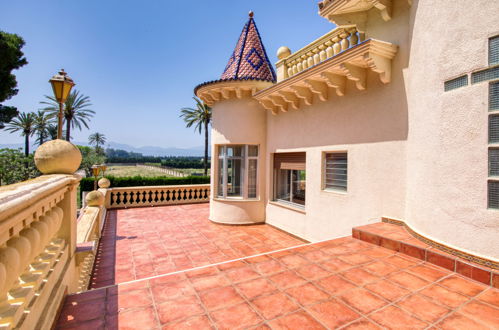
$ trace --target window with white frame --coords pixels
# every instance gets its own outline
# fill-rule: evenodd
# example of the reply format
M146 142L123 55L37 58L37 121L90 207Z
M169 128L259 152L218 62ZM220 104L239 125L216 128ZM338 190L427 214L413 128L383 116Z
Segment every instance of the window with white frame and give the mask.
M305 165L306 161L306 154L303 152L298 152L296 153L278 153L274 154L274 200L280 202L292 204L301 207L305 206L306 177Z
M323 186L325 190L347 191L347 176L348 158L346 152L332 152L330 153L326 153L324 159L324 172L323 179L324 181Z
M258 145L218 145L218 152L217 187L217 197L222 198L257 198L258 156Z

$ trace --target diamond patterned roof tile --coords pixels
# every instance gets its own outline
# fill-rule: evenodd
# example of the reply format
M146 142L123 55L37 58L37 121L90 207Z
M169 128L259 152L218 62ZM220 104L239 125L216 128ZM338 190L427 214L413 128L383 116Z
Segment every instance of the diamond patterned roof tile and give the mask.
M251 12L249 19L245 25L239 38L233 53L231 55L224 71L221 76L221 80L245 80L249 79L262 80L276 82L276 74L269 60Z

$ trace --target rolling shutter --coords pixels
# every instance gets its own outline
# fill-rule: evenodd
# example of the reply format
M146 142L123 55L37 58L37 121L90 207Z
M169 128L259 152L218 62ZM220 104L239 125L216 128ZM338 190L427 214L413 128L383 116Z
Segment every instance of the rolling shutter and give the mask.
M274 169L293 170L306 170L306 152L296 152L294 153L278 153L274 154Z

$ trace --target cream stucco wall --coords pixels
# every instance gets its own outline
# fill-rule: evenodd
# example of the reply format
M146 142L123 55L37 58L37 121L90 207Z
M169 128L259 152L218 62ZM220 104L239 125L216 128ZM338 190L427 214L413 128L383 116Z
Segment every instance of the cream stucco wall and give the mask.
M499 34L499 2L487 0L467 1L436 1L422 0L414 4L411 19L412 23L409 68L407 74L409 126L407 146L407 187L405 220L415 230L423 235L448 245L488 258L499 260L499 211L487 209L487 155L488 83L484 82L447 92L443 90L443 81L487 66L487 46L489 37Z
M267 146L269 153L289 151L306 151L307 161L306 168L307 172L306 204L305 213L268 203L266 222L309 240L314 241L343 236L351 234L352 227L379 221L381 216L403 217L405 210L405 168L406 156L405 147L408 127L406 95L403 71L407 66L409 37L408 32L409 6L404 1L395 2L393 19L386 23L375 10L369 13L369 22L367 26L367 37L391 42L399 46L399 51L393 62L391 84L383 85L375 73L369 72L366 91L358 91L353 83L348 83L345 96L339 97L330 89L328 102L317 101L311 106L305 106L298 110L292 110L275 116L268 114ZM323 175L322 171L323 153L329 151L348 151L348 189L347 193L323 191L322 186ZM268 177L272 178L271 159L267 163ZM267 186L267 195L272 197L272 185L270 181Z
M211 166L212 180L211 185L213 186L210 207L210 220L221 223L234 224L243 224L261 222L265 222L265 202L266 198L264 186L266 178L264 168L266 157L266 112L257 101L249 98L226 100L215 104L213 108L212 133L211 131L213 161ZM216 182L213 181L217 179L216 170L218 167L218 160L216 146L221 144L254 144L259 145L258 182L257 188L259 195L258 200L219 199L216 195Z

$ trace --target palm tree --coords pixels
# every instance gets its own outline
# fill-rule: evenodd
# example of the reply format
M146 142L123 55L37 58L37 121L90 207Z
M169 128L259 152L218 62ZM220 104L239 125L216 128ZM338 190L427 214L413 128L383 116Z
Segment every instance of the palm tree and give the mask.
M104 134L96 132L96 133L91 134L89 137L89 144L94 145L95 145L96 152L99 153L100 147L100 145L104 145L106 142L106 138Z
M21 136L25 136L25 156L29 156L29 138L33 135L35 131L36 119L36 115L32 112L28 113L22 112L10 122L6 125L6 131L12 132L21 132Z
M192 97L196 102L196 108L182 108L180 117L182 117L186 124L187 129L188 128L194 125L194 129L199 131L200 135L204 127L205 133L204 174L207 175L208 169L208 128L211 121L212 112L211 108L197 97Z
M57 135L58 131L57 124L51 124L47 127L47 131L48 137L52 140L53 140L57 139ZM65 133L63 130L63 134Z
M81 130L83 126L89 128L87 121L96 113L94 111L88 108L92 105L88 96L85 96L75 89L69 95L64 105L63 113L66 126L66 140L70 142L71 128L76 128ZM59 105L55 98L56 97L44 95L50 101L43 101L39 103L47 105L43 110L49 114L50 118L57 118L59 111Z
M51 125L52 121L49 117L45 112L39 110L35 115L35 133L37 136L36 142L39 145L43 144L50 135L49 134L49 126Z

